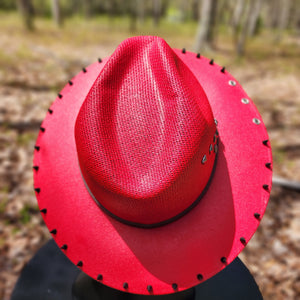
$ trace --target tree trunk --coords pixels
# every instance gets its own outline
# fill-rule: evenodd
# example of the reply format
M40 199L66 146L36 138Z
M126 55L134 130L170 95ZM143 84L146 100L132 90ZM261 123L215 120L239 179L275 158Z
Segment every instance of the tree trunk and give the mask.
M59 1L60 0L52 0L52 12L53 18L55 22L55 23L58 27L62 27L63 24L61 12Z
M153 22L155 27L159 26L160 19L161 13L161 0L153 0Z
M215 17L217 9L217 0L202 0L202 2L200 14L200 19L198 24L197 35L196 33L195 51L197 52L206 48L211 48L213 43L214 37Z
M142 0L138 0L137 2L138 8L137 6L138 12L138 17L141 24L144 24L145 20L145 4L144 0L140 1Z
M199 19L199 0L192 0L192 18L195 22L196 21Z
M239 37L236 48L237 52L237 53L239 56L243 56L245 52L246 41L248 36L250 20L251 16L253 13L255 5L255 1L251 0L249 2L249 3L244 21L242 25L241 31Z
M230 10L229 7L228 0L222 0L218 2L218 9L216 19L218 24L226 24L226 13L227 15Z
M17 3L18 9L21 15L26 29L32 31L34 30L34 21L33 19L34 15L34 11L31 0L18 0Z
M288 26L289 26L297 30L299 35L300 23L300 0L295 0L293 4L292 3L291 14L290 21Z
M218 4L219 0L213 0L212 8L210 12L211 16L210 17L210 21L208 33L208 36L207 36L210 46L213 46L214 40L215 40L217 24L218 6Z
M91 17L92 13L91 0L84 0L82 3L83 7L83 10L84 16L87 20L88 19Z
M127 0L128 2L128 6L130 19L130 23L129 28L130 32L135 32L137 29L137 1L140 1L138 0Z
M180 6L181 16L181 21L184 22L188 19L188 12L190 3L186 0L181 0Z
M232 22L232 26L234 39L235 43L237 40L241 22L243 14L244 14L246 5L246 1L244 0L237 0L237 3L233 13Z
M248 30L248 34L249 36L253 36L257 27L257 22L260 14L262 3L264 1L260 0L256 0L254 6L253 11L250 17Z
M110 19L112 19L117 15L117 11L118 3L114 0L110 0L106 3L108 3L108 14ZM127 6L130 6L128 7L124 7L125 5L123 7L123 12L125 12L129 10L130 12L131 6L131 0L127 0Z
M280 0L269 0L269 4L268 2L269 8L269 24L271 28L277 28L278 26L278 22L279 18L278 17L280 13Z
M283 2L281 2L281 6L280 13L281 11L279 18L279 28L281 31L286 29L288 25L291 12L292 2L291 0L285 0L283 4Z
M285 0L283 4L281 1L280 6L280 12L278 20L278 33L275 40L277 42L281 40L283 31L287 28L289 21L291 12L292 2L291 0Z

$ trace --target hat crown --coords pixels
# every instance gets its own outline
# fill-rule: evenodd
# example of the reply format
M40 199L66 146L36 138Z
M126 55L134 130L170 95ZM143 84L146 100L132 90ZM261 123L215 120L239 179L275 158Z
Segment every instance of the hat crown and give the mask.
M75 137L80 168L87 187L98 204L118 218L136 224L148 225L160 223L178 216L194 203L205 187L211 174L215 156L209 149L216 129L211 109L204 91L192 73L162 38L154 37L135 37L126 40L121 44L110 58L94 83L83 104L77 117L75 128ZM204 155L208 158L204 164Z

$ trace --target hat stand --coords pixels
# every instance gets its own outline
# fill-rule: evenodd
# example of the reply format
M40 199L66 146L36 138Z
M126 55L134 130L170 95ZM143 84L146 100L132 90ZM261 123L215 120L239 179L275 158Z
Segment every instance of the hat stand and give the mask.
M236 299L251 300L259 300L263 299L258 287L253 277L243 263L237 257L234 261L218 274L193 288L180 292L172 294L156 296L131 294L108 287L98 282L86 275L75 266L69 260L61 251L51 238L37 253L24 268L19 278L12 294L11 300L96 300L114 300L118 299L123 300L200 300L232 300Z

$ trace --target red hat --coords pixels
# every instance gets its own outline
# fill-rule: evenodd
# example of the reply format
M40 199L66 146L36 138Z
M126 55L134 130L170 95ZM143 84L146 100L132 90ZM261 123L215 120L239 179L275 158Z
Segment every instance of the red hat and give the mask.
M272 172L272 155L267 133L261 117L256 108L238 82L223 68L203 57L190 52L171 49L162 38L147 36L130 38L121 43L111 56L84 69L67 84L51 107L42 124L35 148L34 163L34 184L39 205L45 221L57 244L72 262L93 278L113 288L137 294L166 294L191 288L214 275L235 259L255 232L264 213L270 195Z

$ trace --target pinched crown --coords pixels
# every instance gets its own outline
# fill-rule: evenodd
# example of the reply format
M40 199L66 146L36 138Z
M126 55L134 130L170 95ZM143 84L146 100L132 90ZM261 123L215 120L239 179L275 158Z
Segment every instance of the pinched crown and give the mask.
M182 215L195 203L207 184L212 171L215 155L210 149L216 129L211 109L205 93L193 74L162 38L155 37L135 37L126 40L119 46L110 58L94 83L81 108L76 121L75 136L79 162L83 178L90 193L96 202L106 211L117 218L126 222L143 226L161 224Z

